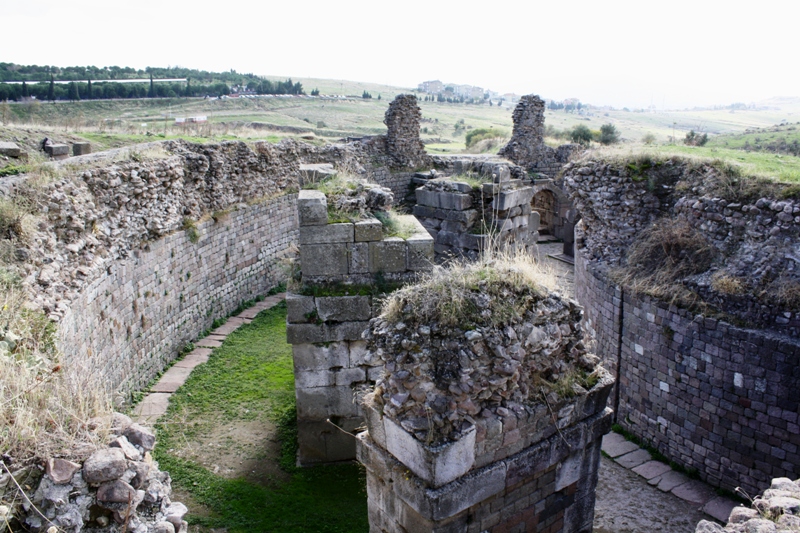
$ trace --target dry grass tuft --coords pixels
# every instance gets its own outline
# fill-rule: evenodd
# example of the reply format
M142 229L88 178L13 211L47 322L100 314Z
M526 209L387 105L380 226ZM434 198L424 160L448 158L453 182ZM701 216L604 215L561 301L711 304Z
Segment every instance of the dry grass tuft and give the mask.
M9 277L4 277L0 287L0 334L7 339L13 339L0 354L0 452L10 455L19 463L53 456L77 459L85 458L105 437L104 431L90 431L88 421L93 417L111 414L111 405L109 393L94 380L91 373L71 362L62 362L55 346L55 325L41 313L27 308L27 293Z
M436 322L444 326L465 328L480 324L500 324L520 318L535 302L540 300L556 287L556 275L539 265L526 251L499 251L494 248L475 262L454 261L444 266L435 266L432 271L424 274L418 283L401 289L390 296L384 304L383 316L389 320L400 321L413 312L414 320L424 324Z
M719 293L727 295L740 295L745 293L746 287L746 283L740 278L729 274L723 271L717 271L711 278L711 286L713 290Z
M704 272L709 269L718 252L700 232L684 221L662 218L649 228L643 231L629 249L627 257L627 266L615 270L612 275L618 283L629 287L636 292L642 293L684 305L692 305L698 302L697 296L686 288L680 281L686 277Z

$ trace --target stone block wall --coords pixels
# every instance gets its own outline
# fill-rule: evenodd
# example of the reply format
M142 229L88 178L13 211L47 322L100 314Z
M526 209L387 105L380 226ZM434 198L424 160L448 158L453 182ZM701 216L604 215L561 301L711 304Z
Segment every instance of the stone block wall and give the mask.
M367 356L366 347L361 335L373 315L373 296L335 296L319 297L288 294L287 299L287 340L293 347L293 354L298 427L299 463L305 465L350 460L355 457L355 441L352 435L363 422L363 415L357 398L359 391L376 380L380 370Z
M428 181L416 190L416 203L413 212L433 238L437 260L463 256L475 259L488 245L502 246L517 245L530 249L535 246L538 239L539 213L532 212L531 205L533 189L519 180L511 180L508 167L504 165L495 165L497 181L486 183L476 189L469 184L448 179Z
M576 284L578 301L587 311L584 323L597 340L597 352L610 367L616 358L618 377L618 400L617 421L627 430L657 448L661 453L685 467L695 469L707 483L730 490L740 486L752 495L766 488L773 477L800 477L800 371L800 340L766 331L740 328L712 318L705 318L648 297L625 293L608 281L601 268L583 258L582 248L576 252Z
M156 376L184 345L210 326L214 319L226 316L242 302L263 294L283 280L283 276L278 263L297 240L296 195L288 195L231 212L224 220L200 222L196 227L197 241L193 243L187 231L177 231L132 252L132 256L109 265L106 273L85 287L59 323L59 349L75 358L83 358L91 371L104 378L124 401L132 391L141 389Z
M355 441L351 434L363 422L363 414L356 396L359 390L373 384L380 370L367 356L362 334L373 315L377 316L377 306L370 295L358 295L370 286L375 287L377 277L399 283L414 280L420 272L430 269L433 264L433 240L413 217L407 216L408 221L416 224L417 232L407 239L383 236L383 226L377 218L369 218L352 223L328 223L327 197L319 191L305 190L299 192L297 206L299 225L299 247L303 286L314 295L316 289L327 296L288 295L287 340L293 347L298 427L298 462L303 465L350 460L355 457Z

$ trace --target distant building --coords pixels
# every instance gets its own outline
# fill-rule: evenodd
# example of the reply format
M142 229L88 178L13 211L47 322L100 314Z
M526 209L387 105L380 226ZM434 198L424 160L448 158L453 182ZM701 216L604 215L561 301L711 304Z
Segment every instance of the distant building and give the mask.
M444 85L441 81L437 80L430 81L426 81L419 84L418 89L423 92L429 94L437 94L441 93L444 89Z

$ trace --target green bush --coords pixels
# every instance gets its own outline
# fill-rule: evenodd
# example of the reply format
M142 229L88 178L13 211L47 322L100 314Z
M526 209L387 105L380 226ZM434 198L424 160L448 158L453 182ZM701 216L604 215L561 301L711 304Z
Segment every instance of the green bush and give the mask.
M581 145L588 146L593 138L592 132L585 124L579 124L574 127L570 133L570 137L573 142Z
M488 138L505 137L507 133L502 130L491 128L475 128L466 133L465 140L467 148L471 147L480 141Z
M701 135L696 133L694 130L690 130L686 135L684 139L684 144L691 146L704 146L708 141L708 135L709 134L705 133Z
M598 139L601 144L608 145L618 143L620 139L619 133L614 125L610 123L601 126L600 131L599 139Z

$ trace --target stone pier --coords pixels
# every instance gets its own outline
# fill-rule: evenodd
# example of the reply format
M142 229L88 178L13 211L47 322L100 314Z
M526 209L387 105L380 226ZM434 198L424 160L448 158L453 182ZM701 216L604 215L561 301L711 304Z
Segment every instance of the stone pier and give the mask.
M500 324L488 320L466 329L460 325L447 326L431 315L423 316L415 296L436 288L409 286L394 294L383 316L372 320L365 336L368 350L381 358L385 372L364 404L368 430L357 436L358 460L366 467L370 531L391 533L418 532L591 532L602 435L610 429L612 411L605 406L614 380L583 347L579 325L580 309L555 295L518 297L505 282L515 275L512 268L497 272L498 286L485 285L465 298L494 314L505 305L513 307L523 301L531 304L523 315ZM458 275L469 280L470 273Z
M355 222L328 223L327 197L319 191L305 190L299 193L298 206L300 229L299 241L302 287L297 292L287 294L287 340L293 347L299 449L298 462L303 466L355 459L355 441L352 434L363 424L363 413L357 398L361 389L371 388L381 371L380 364L368 358L362 333L367 327L376 306L375 297L387 289L414 279L418 272L429 269L433 262L433 240L411 215L406 220L417 229L407 240L397 237L384 238L382 222L369 216Z

